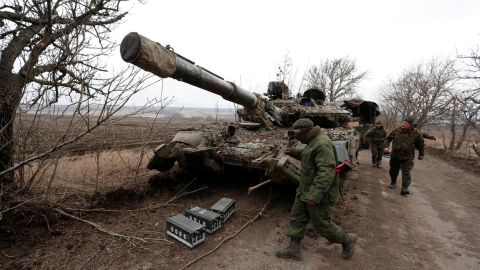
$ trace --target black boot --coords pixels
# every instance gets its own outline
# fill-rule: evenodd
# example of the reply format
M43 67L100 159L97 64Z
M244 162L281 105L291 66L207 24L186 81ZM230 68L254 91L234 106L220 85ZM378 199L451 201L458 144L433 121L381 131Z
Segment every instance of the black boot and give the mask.
M409 194L409 190L408 189L409 183L402 183L401 195Z
M349 234L345 234L343 242L341 243L343 248L342 254L342 258L344 259L348 259L351 258L354 252L354 247L358 237L356 234L352 233L347 233Z
M390 183L389 188L393 189L394 188L395 188L396 183L396 179L393 179L392 177L391 181L391 185Z
M381 164L381 160L378 160L377 163L377 168L382 168Z
M302 260L300 246L301 239L296 237L291 237L291 242L289 247L283 250L279 250L274 254L278 257L283 258L290 258L296 260Z
M372 167L376 167L377 165L376 160L377 159L372 157Z

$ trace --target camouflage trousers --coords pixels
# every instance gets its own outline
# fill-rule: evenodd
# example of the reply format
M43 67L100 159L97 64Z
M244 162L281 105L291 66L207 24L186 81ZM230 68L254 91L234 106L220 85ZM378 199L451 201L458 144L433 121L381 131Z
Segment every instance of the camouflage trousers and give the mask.
M382 159L384 152L384 148L382 147L373 147L373 146L371 147L372 161L376 160L378 161L382 160Z
M414 167L414 163L413 159L400 160L396 158L392 157L391 157L389 162L390 166L390 170L389 172L391 179L397 179L400 169L402 170L402 183L406 184L410 184L411 182L411 175L410 170Z
M342 243L344 238L344 230L341 228L332 221L333 207L333 202L320 203L315 205L308 205L307 203L300 200L300 196L297 196L291 210L289 228L288 226L287 235L293 237L304 238L304 233L307 223L311 220L316 231L323 237L332 243Z

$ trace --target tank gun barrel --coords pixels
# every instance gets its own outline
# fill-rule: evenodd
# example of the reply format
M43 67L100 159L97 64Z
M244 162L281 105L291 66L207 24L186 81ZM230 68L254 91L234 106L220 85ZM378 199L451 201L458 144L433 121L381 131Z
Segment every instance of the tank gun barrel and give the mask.
M131 32L123 38L120 48L122 59L156 75L163 78L170 77L218 95L227 100L243 106L247 108L253 108L257 102L257 97L252 93L244 89L232 82L228 82L221 77L197 65L188 59L170 50L168 45L165 47L135 32Z

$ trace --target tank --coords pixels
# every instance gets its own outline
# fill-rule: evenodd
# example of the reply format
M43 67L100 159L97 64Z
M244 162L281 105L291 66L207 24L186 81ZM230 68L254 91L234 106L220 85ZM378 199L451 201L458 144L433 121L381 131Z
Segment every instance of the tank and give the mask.
M148 169L168 171L177 163L182 168L192 172L222 174L233 174L239 170L252 172L259 177L260 185L270 182L285 184L291 183L299 185L301 161L284 154L285 149L295 147L301 148L306 147L294 138L292 124L298 119L309 118L330 138L335 146L339 160L337 170L349 171L356 163L356 158L360 143L359 133L349 125L352 119L353 111L343 103L325 103L325 94L318 89L309 89L300 96L292 97L287 85L282 82L269 82L265 94L252 93L208 70L197 65L192 61L177 53L169 45L165 46L133 32L124 37L120 49L123 60L163 78L172 78L216 94L243 107L236 112L240 120L236 123L211 123L197 129L180 130L170 143L160 145L154 150L154 154L148 165Z
M367 131L375 125L376 118L380 115L379 107L376 102L371 101L367 101L357 98L353 99L345 100L340 106L351 112L352 112L352 121L348 124L355 128L359 134L360 138L360 149L369 149L370 143L364 136Z

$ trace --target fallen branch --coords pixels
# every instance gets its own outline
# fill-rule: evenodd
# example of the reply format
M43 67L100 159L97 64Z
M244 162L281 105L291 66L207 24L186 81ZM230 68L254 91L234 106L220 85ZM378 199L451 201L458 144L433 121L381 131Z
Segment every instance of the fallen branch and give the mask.
M249 194L256 189L271 182L272 181L271 179L269 180L263 181L263 182L255 186L251 187L250 186L248 190L248 194Z
M244 226L237 231L236 233L229 237L223 240L213 249L190 262L179 270L182 270L186 268L201 259L212 253L216 250L225 242L235 237L236 236L243 230L251 224L253 223L259 218L264 215L265 209L268 204L272 198L274 196L270 196L258 214L252 219L246 222Z
M13 256L7 255L2 249L2 254L7 257L10 258L17 258L17 256Z
M91 212L122 212L119 210L112 210L100 208L98 209L82 209L66 208L62 208L69 211L74 211Z
M33 200L40 199L38 198L43 198L44 196L43 194L42 196L36 197L25 201L15 206L4 210L0 212L0 218L1 216L4 212L6 212L12 210L24 204Z
M126 210L129 211L133 211L150 210L154 210L158 208L164 207L168 205L172 202L177 199L196 192L209 188L205 185L204 185L200 188L196 190L191 191L182 193L180 193L198 178L194 178L190 183L183 188L173 197L170 200L163 204L159 204L151 206L145 208L130 210Z
M43 218L44 216L45 221L46 219L47 229L51 232L53 231L50 229L49 222L46 216L42 214L38 214L41 215Z
M88 224L94 227L98 230L105 233L121 238L122 238L129 242L133 245L135 245L134 240L137 240L145 243L148 241L144 239L139 237L133 236L124 235L113 232L106 229L97 224L87 220L85 220L69 214L57 208L53 209L63 215L64 215L83 222ZM147 239L149 240L160 241L164 241L168 243L172 243L172 242L165 239L149 238Z
M103 249L99 249L95 254L88 259L84 265L84 266L88 264L97 254L98 256L98 253Z

